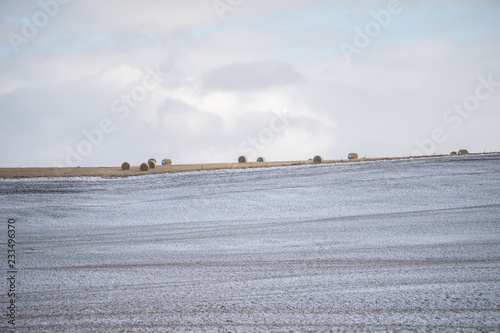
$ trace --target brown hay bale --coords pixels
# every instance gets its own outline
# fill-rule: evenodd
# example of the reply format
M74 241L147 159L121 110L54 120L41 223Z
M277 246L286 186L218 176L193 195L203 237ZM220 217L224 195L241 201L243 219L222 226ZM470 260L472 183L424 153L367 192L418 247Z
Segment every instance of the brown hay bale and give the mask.
M313 163L318 164L323 162L323 158L319 155L316 155L313 159Z
M150 169L154 169L156 166L156 160L152 159L150 159L147 164L148 164L149 168Z
M140 170L143 171L148 171L149 169L149 164L147 163L142 163L140 166Z
M358 159L358 154L356 153L351 153L349 154L348 155L348 159L351 160Z
M257 160L257 162L266 162L266 158L262 157L258 157Z
M162 165L172 165L172 163L171 159L163 159L162 161Z
M238 163L247 163L248 160L246 156L240 156L238 159Z
M457 153L456 151L455 151L453 151L449 154L453 156L458 154Z
M469 154L468 150L464 149L460 149L462 150L459 150L458 155L465 155Z
M122 163L122 167L121 165L122 170L130 170L130 164L127 162Z

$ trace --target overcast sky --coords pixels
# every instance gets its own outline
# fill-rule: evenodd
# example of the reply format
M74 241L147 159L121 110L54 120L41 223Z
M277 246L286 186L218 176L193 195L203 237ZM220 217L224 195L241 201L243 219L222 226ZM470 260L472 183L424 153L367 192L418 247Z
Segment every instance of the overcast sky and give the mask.
M151 157L172 159L174 163L233 162L243 153L252 160L260 156L273 160L309 159L318 153L327 159L346 158L351 151L367 157L446 153L463 148L473 152L500 151L500 0L447 1L279 0L272 1L246 0L108 0L49 0L33 1L1 0L0 5L0 166L117 166L126 160L135 166Z

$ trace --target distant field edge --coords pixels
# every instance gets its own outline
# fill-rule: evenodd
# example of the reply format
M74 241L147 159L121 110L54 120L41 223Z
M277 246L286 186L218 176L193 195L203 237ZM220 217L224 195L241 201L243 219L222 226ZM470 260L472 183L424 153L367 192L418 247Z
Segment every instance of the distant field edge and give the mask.
M122 170L120 166L114 167L18 167L0 168L0 179L44 178L65 177L91 177L114 178L158 174L214 170L231 169L240 169L274 167L304 165L312 164L316 165L336 163L351 163L386 160L416 159L423 158L446 157L457 159L472 155L484 155L499 154L496 152L489 152L487 153L471 153L463 156L437 155L414 156L400 157L385 157L350 159L325 160L318 164L314 164L312 160L255 162L239 163L217 163L195 164L163 165L159 165L154 168L147 171L141 171L139 166L131 166L129 170Z

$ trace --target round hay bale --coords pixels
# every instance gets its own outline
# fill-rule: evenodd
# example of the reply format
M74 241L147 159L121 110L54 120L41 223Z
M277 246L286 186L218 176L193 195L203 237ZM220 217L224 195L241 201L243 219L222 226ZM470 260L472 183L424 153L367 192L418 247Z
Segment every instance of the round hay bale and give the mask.
M323 162L323 158L319 155L316 155L313 159L313 163L318 164Z
M238 159L238 163L247 163L248 160L246 156L240 156Z
M357 159L358 159L358 154L356 153L349 153L348 155L348 159L352 160Z
M143 171L148 171L149 169L149 164L147 163L142 163L140 166L140 170Z
M130 164L127 162L123 162L121 166L122 170L130 170Z
M156 161L154 159L150 159L147 164L148 164L149 168L150 169L154 169L156 166Z
M470 153L465 149L461 149L460 151L459 149L458 155L466 155Z
M172 165L172 163L171 159L163 159L162 161L162 165Z
M266 162L266 158L262 157L258 157L257 160L257 162Z
M458 154L457 153L456 151L455 151L453 151L449 154L453 156Z

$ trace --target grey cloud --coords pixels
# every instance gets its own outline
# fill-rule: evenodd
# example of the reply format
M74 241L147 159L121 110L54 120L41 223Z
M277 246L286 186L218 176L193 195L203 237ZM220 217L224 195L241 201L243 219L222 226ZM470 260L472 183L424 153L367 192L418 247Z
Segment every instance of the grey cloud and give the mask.
M273 62L236 64L220 67L210 72L203 77L204 87L210 90L261 90L266 88L293 84L303 80L302 76L292 67L286 63L274 61Z

